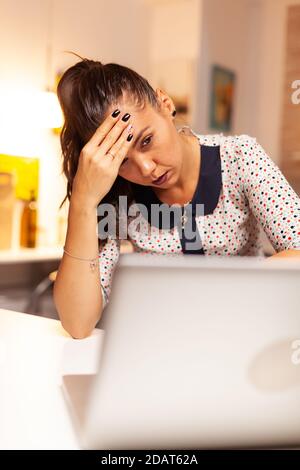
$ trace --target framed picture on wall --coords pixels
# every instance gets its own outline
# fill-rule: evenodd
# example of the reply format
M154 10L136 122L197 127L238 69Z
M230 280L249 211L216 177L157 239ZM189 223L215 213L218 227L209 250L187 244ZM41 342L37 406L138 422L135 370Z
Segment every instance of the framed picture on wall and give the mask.
M216 65L212 65L211 82L210 114L210 128L221 131L230 131L232 126L232 121L236 75L234 71Z

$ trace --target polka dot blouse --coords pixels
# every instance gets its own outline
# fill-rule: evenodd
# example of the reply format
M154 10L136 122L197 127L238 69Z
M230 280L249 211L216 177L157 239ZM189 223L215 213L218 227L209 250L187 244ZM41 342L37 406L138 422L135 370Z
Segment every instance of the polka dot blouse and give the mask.
M128 237L136 252L209 255L222 256L259 256L263 255L260 239L260 224L277 252L289 249L300 249L300 200L279 169L265 152L256 139L247 135L226 136L222 134L208 135L197 134L185 125L179 132L190 133L198 137L199 147L200 169L198 183L192 200L189 205L191 223L195 234L193 248L189 248L191 239L186 237L183 220L179 216L180 224L170 220L168 227L151 219L151 205L161 204L151 187L133 185L134 200L131 205L128 214ZM100 249L99 257L102 293L105 306L109 300L113 274L120 252L120 241L109 237L107 243ZM141 216L139 209L141 203L148 209L148 216ZM178 208L184 216L183 206ZM197 206L202 208L199 214L196 209Z

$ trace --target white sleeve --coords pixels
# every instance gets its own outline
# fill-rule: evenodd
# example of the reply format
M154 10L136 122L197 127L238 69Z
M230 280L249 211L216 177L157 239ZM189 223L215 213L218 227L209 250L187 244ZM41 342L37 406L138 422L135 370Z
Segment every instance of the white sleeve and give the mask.
M238 139L239 143L238 147L239 153L239 164L238 168L248 202L253 213L262 226L266 234L277 252L289 249L300 249L300 200L298 196L292 188L278 167L270 158L256 139L247 135L241 135Z

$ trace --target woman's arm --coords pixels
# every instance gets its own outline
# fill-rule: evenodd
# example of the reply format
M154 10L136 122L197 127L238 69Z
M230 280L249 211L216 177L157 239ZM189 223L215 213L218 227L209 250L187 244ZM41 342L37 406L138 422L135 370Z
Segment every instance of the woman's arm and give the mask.
M300 261L300 249L298 250L285 250L277 253L269 257L268 259L272 258L292 258Z
M88 261L81 261L64 254L60 264L54 287L54 302L63 326L70 335L75 338L83 338L89 335L101 316L103 305L100 282L100 273L99 262L96 266L96 270L92 271ZM68 218L68 227L65 246L66 250L76 257L91 259L98 256L97 215L96 209L86 204L86 202L71 196Z
M91 269L90 262L83 259L98 259L97 207L111 189L118 175L120 167L133 141L132 124L128 124L129 114L125 114L121 120L120 110L116 110L106 118L83 148L79 156L77 169L72 185L65 250L70 254L64 253L61 261L54 287L54 301L63 326L74 338L83 338L89 335L100 318L104 307L109 295L113 268L118 256L114 256L114 251L111 246L108 253L106 248L100 250L99 261L96 265L95 269ZM113 244L117 247L117 242L113 240ZM102 267L105 274L101 273Z

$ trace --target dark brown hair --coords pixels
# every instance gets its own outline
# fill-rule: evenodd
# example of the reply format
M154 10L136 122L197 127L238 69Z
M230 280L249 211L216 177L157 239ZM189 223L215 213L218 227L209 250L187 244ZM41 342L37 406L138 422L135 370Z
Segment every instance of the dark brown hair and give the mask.
M67 179L67 193L59 208L61 208L65 201L71 197L73 181L77 170L79 156L83 147L91 137L97 128L104 120L110 107L117 104L125 95L137 108L143 108L148 103L159 110L160 106L154 90L146 79L130 68L114 63L103 64L99 61L90 60L74 54L82 60L65 71L58 85L57 94L65 119L60 138L63 160L63 171ZM110 191L102 201L117 204L119 195L126 195L128 199L128 207L132 200L131 183L118 176Z

